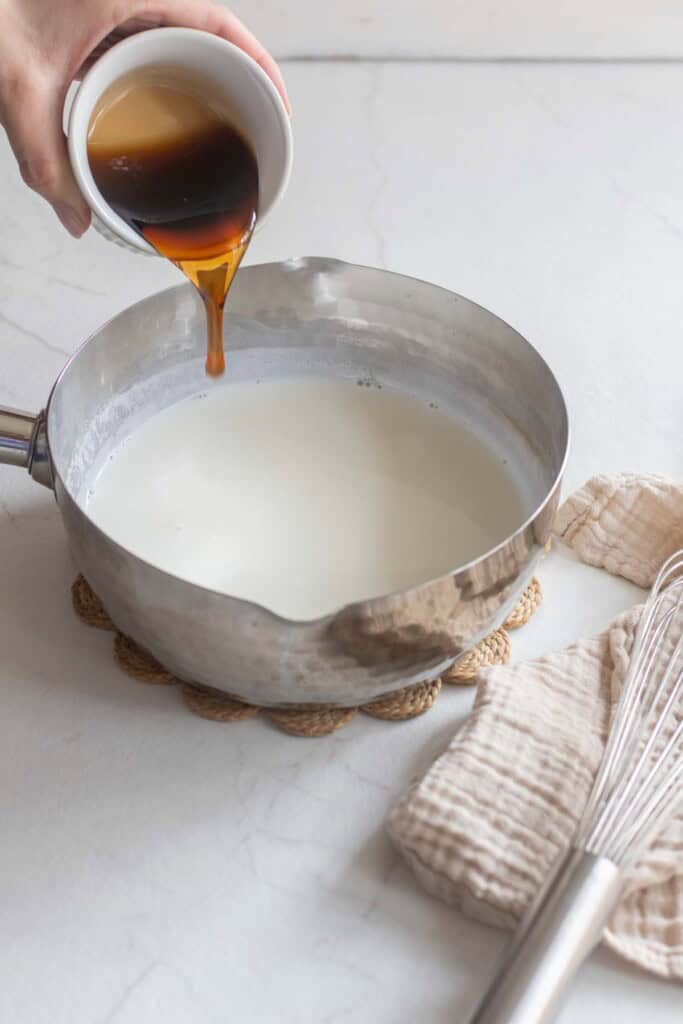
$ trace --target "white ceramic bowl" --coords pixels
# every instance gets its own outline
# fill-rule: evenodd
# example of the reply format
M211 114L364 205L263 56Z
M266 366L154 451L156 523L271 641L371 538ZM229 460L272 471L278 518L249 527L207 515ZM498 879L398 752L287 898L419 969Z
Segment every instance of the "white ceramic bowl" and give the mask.
M93 213L93 224L105 237L136 251L156 255L155 250L108 205L95 184L87 154L87 135L92 112L102 93L121 76L135 69L156 64L176 64L183 70L202 74L228 102L238 127L250 142L256 155L259 173L259 208L257 229L261 227L287 187L292 161L292 136L289 118L282 99L268 76L254 60L233 44L205 32L181 28L160 28L136 34L117 44L96 62L86 75L78 88L66 117L69 154L76 180Z

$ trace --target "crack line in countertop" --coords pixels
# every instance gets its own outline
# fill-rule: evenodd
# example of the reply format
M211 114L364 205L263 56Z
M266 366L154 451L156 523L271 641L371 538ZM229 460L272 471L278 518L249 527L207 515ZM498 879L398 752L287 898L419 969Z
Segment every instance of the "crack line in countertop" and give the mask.
M71 353L56 345L49 343L45 338L33 331L23 326L19 323L13 320L5 314L0 311L0 323L3 323L23 334L24 336L36 341L42 346L51 352L59 354L67 358L70 358Z

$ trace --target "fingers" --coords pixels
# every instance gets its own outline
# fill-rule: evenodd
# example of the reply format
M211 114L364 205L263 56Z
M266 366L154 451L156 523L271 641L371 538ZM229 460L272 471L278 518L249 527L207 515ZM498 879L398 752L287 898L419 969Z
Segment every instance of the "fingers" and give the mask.
M119 27L125 30L130 26L130 31L139 31L141 27L149 27L163 25L173 25L203 30L219 36L236 45L254 59L263 69L276 87L289 113L291 109L283 77L275 60L257 39L233 13L223 6L219 6L210 0L152 0L137 6L136 16Z
M61 128L63 96L60 89L48 82L19 73L4 79L2 100L3 122L25 183L49 202L65 228L75 237L80 237L88 228L90 221L90 211L77 186L70 166L66 144Z
M0 116L26 184L50 202L63 225L75 237L82 235L90 224L90 211L74 179L62 130L62 113L65 85L56 66L51 73L37 74L30 60L26 67L20 66L17 71L8 70L7 63L0 62ZM233 13L209 0L127 0L121 6L125 12L122 22L113 29L117 37L161 25L174 25L207 31L237 45L260 65L276 87L287 109L291 110L282 76L275 60ZM98 51L114 40L112 33L99 44ZM111 21L102 31L112 27ZM65 61L56 63L60 68Z
M225 8L219 8L219 30L214 32L242 49L254 59L263 69L276 87L282 98L288 113L291 114L291 108L283 77L277 64L272 56L234 14Z

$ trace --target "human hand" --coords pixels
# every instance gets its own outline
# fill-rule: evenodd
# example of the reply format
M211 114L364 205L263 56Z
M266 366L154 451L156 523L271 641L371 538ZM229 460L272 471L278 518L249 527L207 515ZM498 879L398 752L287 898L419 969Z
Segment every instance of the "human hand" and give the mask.
M25 183L50 203L64 226L75 237L80 237L90 225L90 211L73 177L62 127L62 110L69 85L105 50L126 35L160 26L179 26L207 31L234 43L256 60L275 84L289 110L285 86L276 62L236 16L212 0L0 0L0 17L3 27L0 37L0 122L4 126Z

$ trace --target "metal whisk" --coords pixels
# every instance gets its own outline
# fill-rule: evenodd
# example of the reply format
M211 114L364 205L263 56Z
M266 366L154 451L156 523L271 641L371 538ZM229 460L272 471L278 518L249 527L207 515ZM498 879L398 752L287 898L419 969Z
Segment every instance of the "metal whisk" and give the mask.
M563 989L599 939L609 916L624 889L626 869L636 861L683 800L683 550L672 555L662 567L646 603L634 639L630 663L615 712L600 767L576 836L515 933L491 986L469 1024L548 1024L555 1016Z

